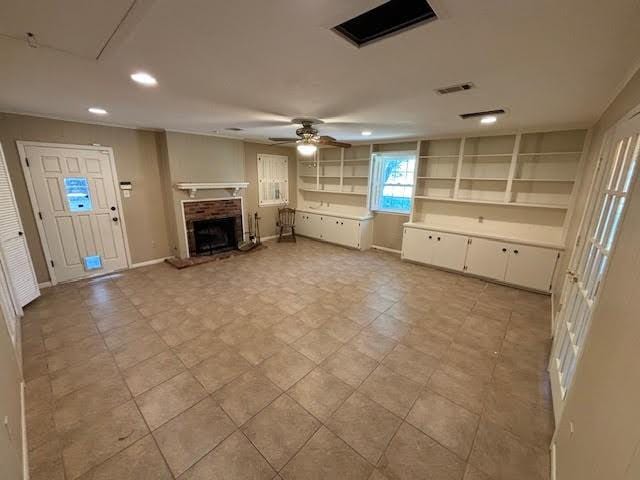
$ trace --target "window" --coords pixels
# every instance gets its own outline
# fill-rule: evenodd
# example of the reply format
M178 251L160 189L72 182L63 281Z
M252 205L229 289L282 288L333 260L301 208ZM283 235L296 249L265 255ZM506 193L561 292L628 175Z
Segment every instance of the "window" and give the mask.
M373 157L373 173L371 199L371 209L377 211L385 211L403 213L409 213L411 209L411 203L414 185L414 174L416 162L416 155L414 151L402 152L375 153Z
M85 177L68 177L63 179L65 190L70 212L87 212L92 210L92 204L89 191L88 179Z
M258 154L258 166L259 206L283 205L288 203L288 194L289 190L288 177L288 157L275 155L262 154Z

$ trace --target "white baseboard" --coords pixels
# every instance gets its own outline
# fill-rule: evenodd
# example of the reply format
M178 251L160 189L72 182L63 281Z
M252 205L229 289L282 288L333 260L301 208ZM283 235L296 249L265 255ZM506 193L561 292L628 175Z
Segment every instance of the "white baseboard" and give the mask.
M51 281L47 281L38 284L39 289L42 289L51 287L52 285Z
M376 249L382 251L388 252L390 253L401 254L401 250L392 249L387 247L379 246L375 245L371 245L371 248Z
M165 261L167 259L172 257L161 257L163 258L159 258L142 262L132 264L130 268L133 269L152 265L161 263Z
M557 460L556 455L556 444L557 443L553 442L550 449L550 480L556 480L557 476L556 469L556 464Z
M28 449L27 436L26 417L25 394L25 385L24 380L21 384L21 415L22 443L23 465L23 480L29 480L30 476L29 472Z
M277 234L275 235L273 235L265 237L261 237L261 239L260 239L262 242L271 240L276 239L280 236ZM290 233L286 233L282 235L285 236L289 236L292 234Z

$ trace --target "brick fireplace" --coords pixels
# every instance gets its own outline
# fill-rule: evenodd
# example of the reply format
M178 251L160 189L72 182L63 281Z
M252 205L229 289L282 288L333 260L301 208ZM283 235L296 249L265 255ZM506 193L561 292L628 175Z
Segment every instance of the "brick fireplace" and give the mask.
M189 256L191 257L214 254L225 251L236 249L237 243L243 239L242 198L226 198L211 200L183 201L183 206Z

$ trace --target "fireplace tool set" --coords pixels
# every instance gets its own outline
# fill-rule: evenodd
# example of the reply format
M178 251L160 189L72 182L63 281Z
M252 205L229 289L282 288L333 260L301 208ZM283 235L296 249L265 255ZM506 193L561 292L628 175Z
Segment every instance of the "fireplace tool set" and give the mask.
M261 243L259 222L260 218L257 212L252 216L248 217L248 236L248 240L241 241L238 245L238 249L242 251L247 251L252 249L262 244Z

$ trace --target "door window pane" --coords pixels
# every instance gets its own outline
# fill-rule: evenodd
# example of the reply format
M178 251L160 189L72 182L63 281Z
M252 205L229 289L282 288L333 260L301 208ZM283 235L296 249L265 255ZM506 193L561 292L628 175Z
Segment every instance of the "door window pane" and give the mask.
M67 198L70 212L88 212L92 210L92 205L89 188L88 179L85 177L66 177L64 180L65 193Z
M100 269L102 268L102 264L101 257L98 255L93 255L95 256L90 256L84 257L84 262L85 270L88 270L87 271Z

